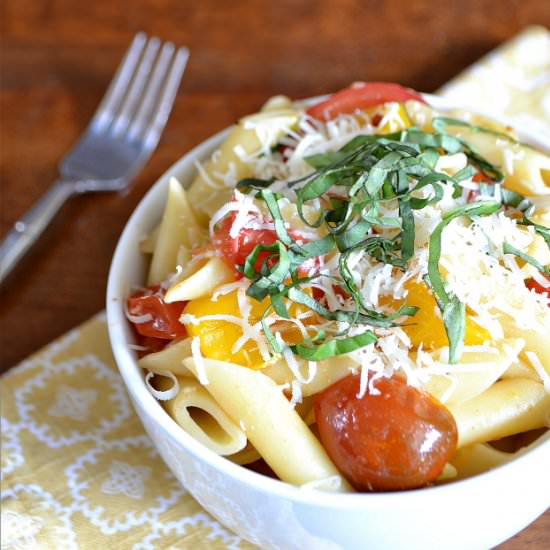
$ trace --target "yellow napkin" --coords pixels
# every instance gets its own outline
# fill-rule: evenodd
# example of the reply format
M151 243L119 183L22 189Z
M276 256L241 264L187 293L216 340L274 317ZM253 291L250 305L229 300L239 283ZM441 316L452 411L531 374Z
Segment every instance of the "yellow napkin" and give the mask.
M550 140L550 32L542 26L532 26L487 55L446 84L437 93L443 96L494 116L504 115L512 121L516 127L522 127L539 132Z
M151 548L212 549L254 548L226 529L204 511L178 483L157 454L130 405L110 351L104 314L100 314L54 342L6 374L1 383L1 463L2 481L1 524L2 550L24 548L81 549L116 548L143 550ZM442 95L514 117L521 124L526 124L550 134L550 32L540 27L532 27L482 60L443 88Z
M1 469L2 475L1 530L2 549L96 549L208 548L217 549L254 547L223 527L203 510L170 473L153 447L131 406L111 353L105 316L103 312L55 341L4 376L1 385Z

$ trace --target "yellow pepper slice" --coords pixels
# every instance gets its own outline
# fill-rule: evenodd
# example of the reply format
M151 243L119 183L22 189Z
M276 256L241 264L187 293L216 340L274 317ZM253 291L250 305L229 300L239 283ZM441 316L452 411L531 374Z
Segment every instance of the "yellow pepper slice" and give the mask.
M379 114L385 116L389 111L395 110L394 116L388 118L382 125L377 128L376 133L379 134L384 134L396 132L409 128L413 125L403 104L399 103L400 104L390 104L385 107L384 112Z
M247 340L238 350L233 351L234 346L239 338L243 336L242 326L228 320L205 320L194 324L190 322L185 323L188 334L192 337L199 337L201 352L207 358L230 362L251 368L261 368L263 361L256 341L252 339ZM242 319L237 297L237 290L219 296L216 301L212 301L212 295L192 300L185 307L184 314L199 317L217 315L226 315ZM251 310L247 321L251 325L259 322L265 310L270 304L269 299L259 302L253 299L246 298Z
M190 337L199 337L201 352L204 357L238 364L249 368L258 369L264 367L264 362L256 341L252 339L247 340L238 350L233 351L235 344L243 335L243 330L238 321L242 316L237 297L237 290L224 295L220 295L216 301L212 301L212 295L199 298L190 301L185 308L184 315L191 315L197 317L199 322L195 323L189 321L184 324ZM288 321L280 321L271 327L273 332L280 332L285 341L289 344L297 343L303 340L303 336L296 324ZM270 300L266 297L262 302L246 297L247 302L250 307L250 313L248 317L248 324L253 325L260 321L264 312L270 305ZM308 309L298 304L291 303L288 308L289 315L293 319ZM226 315L234 317L237 322L220 319L206 319L201 322L200 317L213 315ZM316 317L312 316L303 319L304 326L316 322Z
M405 286L409 292L407 298L407 304L419 308L415 316L410 319L403 329L410 339L412 346L416 349L422 344L423 349L431 350L443 347L448 345L448 340L442 319L441 319L436 301L431 291L422 283L408 282ZM487 330L480 326L467 315L465 333L465 345L478 345L492 338Z

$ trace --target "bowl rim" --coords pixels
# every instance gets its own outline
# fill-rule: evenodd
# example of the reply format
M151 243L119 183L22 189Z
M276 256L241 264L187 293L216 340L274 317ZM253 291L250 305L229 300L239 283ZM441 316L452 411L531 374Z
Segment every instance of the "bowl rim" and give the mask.
M482 491L506 483L516 472L537 464L546 455L550 460L550 431L519 456L506 463L474 476L435 486L424 487L410 490L380 493L335 493L300 487L257 473L216 454L190 436L173 420L149 391L144 383L142 372L136 361L135 354L128 346L125 329L127 322L122 305L123 297L119 287L125 282L119 276L125 272L122 266L122 259L125 254L126 244L132 237L134 225L151 209L150 203L160 196L172 174L190 170L195 160L204 159L226 136L231 128L226 128L200 143L184 154L161 175L139 202L126 223L115 250L109 271L106 301L108 331L112 350L118 369L131 396L147 413L150 420L163 431L165 436L187 449L196 460L200 460L224 475L255 490L270 495L323 508L375 508L392 506L396 495L406 503L432 495L436 498L445 498L449 493L470 488L477 494ZM510 125L512 120L485 114L481 111L432 94L423 94L430 106L438 110L464 109ZM550 153L550 140L536 132L520 129L516 131L521 139L539 149ZM304 105L320 100L326 95L295 102Z

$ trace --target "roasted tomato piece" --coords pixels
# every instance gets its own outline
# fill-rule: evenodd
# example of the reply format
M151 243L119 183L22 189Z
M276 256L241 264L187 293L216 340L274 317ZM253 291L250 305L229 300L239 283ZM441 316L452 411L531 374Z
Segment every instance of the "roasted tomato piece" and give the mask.
M319 120L326 121L330 120L341 114L350 114L356 111L390 102L404 102L410 100L415 100L426 104L426 102L419 93L409 88L404 87L394 83L374 82L367 83L355 83L348 87L332 95L325 100L312 106L306 111L310 116Z
M142 322L134 322L130 319L138 333L143 336L167 340L171 340L180 337L186 336L186 331L184 325L179 322L179 318L187 302L174 302L169 304L164 302L162 293L158 285L153 287L140 290L128 298L127 307L129 314L134 317L140 317L145 316L146 320Z
M458 436L456 424L450 412L432 396L411 386L400 376L378 378L373 384L373 391L367 391L363 397L358 397L360 388L360 375L351 375L335 383L315 397L315 413L321 441L330 457L350 483L359 491L386 491L410 489L426 485L435 480L456 449Z
M235 212L226 217L218 224L214 234L213 243L215 248L220 251L225 262L233 269L244 264L246 259L253 251L257 245L269 246L274 244L278 241L277 232L273 229L260 228L262 224L269 223L251 214L251 219L255 221L258 228L250 227L242 228L234 238L230 234L231 228L235 219ZM319 263L318 258L310 258L298 270L299 274L307 275L310 270L318 269ZM259 272L266 259L270 256L270 252L264 251L259 254L255 264L255 270ZM302 243L308 242L302 238L292 228L289 232L292 238ZM270 258L271 267L277 263L277 257Z
M214 235L213 244L221 252L223 257L227 264L233 268L237 265L243 265L247 257L254 249L256 245L262 245L266 246L273 245L277 240L277 236L275 231L271 229L259 229L245 228L241 229L236 237L230 237L230 231L235 218L235 214L231 214L225 218L219 223ZM269 254L267 251L259 255L257 263L258 270L262 263Z

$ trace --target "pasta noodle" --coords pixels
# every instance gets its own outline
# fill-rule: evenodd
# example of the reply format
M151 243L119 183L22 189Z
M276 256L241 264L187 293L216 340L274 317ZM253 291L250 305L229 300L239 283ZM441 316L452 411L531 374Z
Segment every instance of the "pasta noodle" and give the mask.
M484 443L475 443L458 450L453 459L452 463L456 470L456 477L461 478L469 477L483 472L495 467L506 463L514 458L514 454L500 451L489 445Z
M233 364L210 360L204 360L204 367L208 391L232 418L238 419L250 441L281 480L300 485L313 481L339 475L323 448L272 380L260 372L249 370ZM197 367L193 359L187 359L184 364L196 374ZM343 480L342 487L349 487ZM298 456L298 460L291 459Z
M171 178L169 185L167 203L161 224L158 231L148 277L148 284L158 283L166 279L175 269L178 252L181 246L191 249L195 243L190 238L198 233L192 231L198 227L191 209L186 192L175 178Z
M480 395L466 402L449 407L457 423L459 434L459 447L477 443L483 443L530 430L544 427L549 425L550 396L546 393L542 384L526 379L505 379L497 382Z
M358 368L357 363L350 362L350 358L338 357L334 357L329 360L317 362L316 373L312 380L301 384L301 392L304 397L315 395L332 384L350 373L354 369ZM263 369L263 373L270 377L278 384L289 384L294 380L295 376L284 359L281 359ZM307 362L301 360L297 360L298 369L306 380L309 375Z
M459 449L453 457L452 464L456 470L456 478L461 478L470 477L506 463L528 452L535 444L532 443L514 452L505 452L485 443L476 443ZM540 439L545 440L549 440L550 431L541 436Z
M212 293L218 287L223 284L233 280L233 274L226 264L218 258L211 258L199 269L196 272L180 281L174 283L166 292L164 300L168 303L179 301L185 301L203 297Z
M189 189L188 194L195 213L201 222L206 223L217 210L230 198L233 188L239 180L252 175L252 168L244 160L247 156L252 156L263 147L269 147L279 135L292 125L297 120L297 113L293 110L268 109L264 115L258 115L240 120L238 124L233 127L226 139L212 158L201 167L199 172ZM263 118L271 133L269 142L263 144L258 133L261 127L260 121Z
M245 433L225 412L200 383L187 379L181 379L181 390L175 398L165 402L164 406L172 418L189 434L214 452L221 455L233 455L241 451L245 448L247 441Z
M144 237L140 243L140 251L144 254L153 254L155 247L160 227L158 224L146 237Z
M550 195L550 158L524 145L506 142L503 138L499 139L492 135L479 132L474 132L461 129L455 134L474 146L491 162L502 167L506 175L505 182L506 187L521 194L534 195Z
M229 455L227 458L233 462L240 465L245 465L250 464L257 461L261 459L261 457L257 450L248 442L246 447L240 451L232 455Z
M548 344L548 332L541 332L528 328L520 328L515 320L509 317L501 318L501 321L505 334L515 336L524 339L526 343L525 350L535 353L541 362L548 374L550 374L550 347ZM544 323L549 327L548 323Z
M179 341L175 341L170 345L166 347L162 350L155 353L150 353L139 359L138 363L141 368L153 372L160 373L168 371L178 376L192 376L192 374L182 361L192 355L190 338L186 338Z
M489 388L507 372L516 359L520 351L524 346L524 340L504 340L499 344L497 353L465 352L460 364L461 372L450 373L443 375L432 375L426 385L426 389L433 395L449 406L453 404L458 404L473 399ZM439 364L440 368L445 366Z

